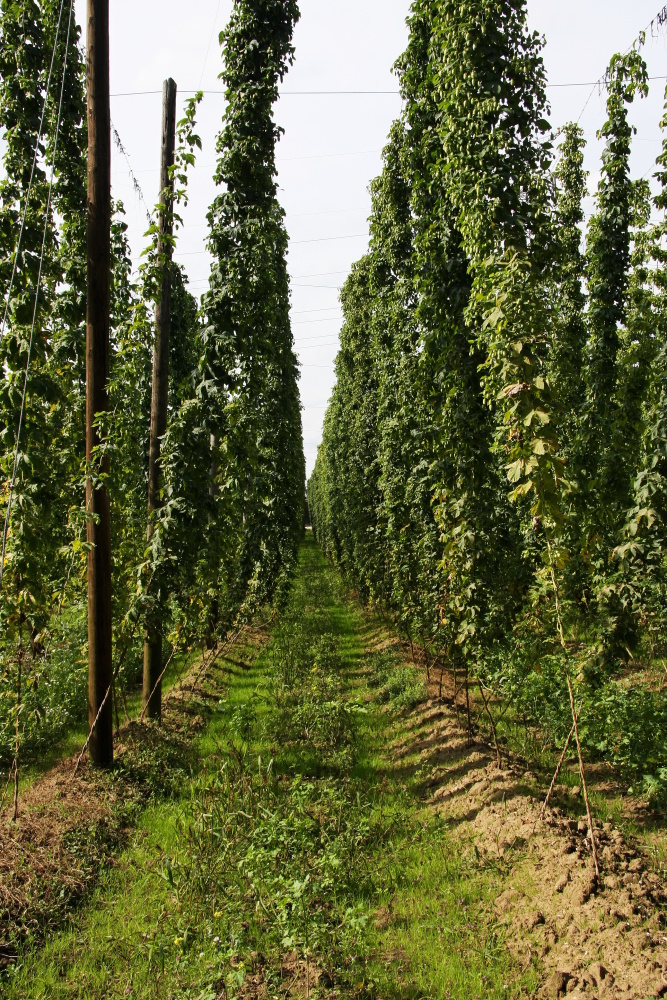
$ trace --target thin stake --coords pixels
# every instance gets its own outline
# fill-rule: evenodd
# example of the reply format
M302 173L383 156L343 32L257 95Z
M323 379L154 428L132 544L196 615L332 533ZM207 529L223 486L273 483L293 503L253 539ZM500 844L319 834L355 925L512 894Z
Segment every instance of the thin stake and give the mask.
M105 706L110 693L112 689L112 685L110 684L102 701L96 717L93 722L87 739L77 761L74 772L74 776L77 774L80 764L92 738L95 728Z
M576 710L574 696L569 672L566 667L566 673L574 733L576 740L582 784L586 806L596 874L598 878L600 874L593 822L585 774L585 769L578 731L578 723L579 715ZM562 648L567 651L563 622L562 610L559 589L555 569L552 546L548 531L545 528L550 564L551 574L555 597L557 618L557 625Z
M457 717L457 725L461 726L460 725L460 717L458 699L459 690L458 686L457 671L456 663L455 661L454 670L454 694L453 699Z
M22 670L23 648L21 639L18 655L17 686L17 704L16 721L15 744L14 773L14 783L13 822L17 822L18 816L19 778L20 728L20 716L22 704Z
M116 694L115 675L112 679L112 701L115 714L116 726L116 735L118 736L120 729L119 715L117 693Z
M125 690L119 675L119 683L123 705L125 720L128 723L132 722L128 712L127 705Z
M18 755L15 759L14 774L14 791L13 814L13 822L17 822L18 818L18 807L19 785L19 762Z
M589 831L596 874L599 879L600 873L595 836L585 774L585 770L578 731L578 718L575 708L574 696L571 681L568 673L567 678L571 709L574 725L574 729L578 753L582 784L586 806L589 826Z
M483 689L483 685L480 679L478 681L478 686L483 702L485 711L489 719L491 725L497 758L497 765L499 770L502 769L502 762L500 748L498 742L496 725L489 708Z
M15 757L10 768L8 772L8 779L0 801L0 815L4 807L5 799L13 778L14 772L16 765L16 757Z
M156 680L153 688L140 713L139 722L143 722L144 716L158 687L160 684L176 652L176 647L173 647L171 652L159 676Z
M573 723L564 747L543 806L541 812L541 819L543 820L552 794L570 744L573 735L575 731L575 727ZM583 706L582 702L577 713L577 721Z

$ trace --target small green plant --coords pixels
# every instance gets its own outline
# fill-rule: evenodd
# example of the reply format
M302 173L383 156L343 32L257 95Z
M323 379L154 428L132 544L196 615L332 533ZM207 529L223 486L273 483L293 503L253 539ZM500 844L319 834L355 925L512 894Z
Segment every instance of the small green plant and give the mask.
M398 663L397 654L391 649L371 654L365 657L364 663L368 670L367 683L371 689L376 689L385 684L390 673L394 670Z
M257 715L255 708L252 703L244 703L235 708L229 722L229 728L232 734L244 743L248 742L251 732L256 721Z
M391 703L396 710L409 709L428 699L428 690L424 681L418 678L413 668L409 667L395 668L385 683L379 690L377 694L377 700L381 703Z
M275 679L276 684L288 695L295 693L300 688L312 667L312 656L307 635L304 632L302 622L286 622L276 633L272 655Z
M312 647L313 669L325 675L328 675L333 678L340 675L342 666L341 657L336 638L333 634L329 633L322 634Z

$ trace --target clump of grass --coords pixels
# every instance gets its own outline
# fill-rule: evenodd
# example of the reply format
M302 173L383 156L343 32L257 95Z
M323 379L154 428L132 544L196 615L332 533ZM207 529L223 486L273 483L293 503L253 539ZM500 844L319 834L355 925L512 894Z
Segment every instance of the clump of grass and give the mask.
M393 708L399 711L412 708L428 699L428 689L423 679L418 678L414 670L408 666L394 669L377 693L377 700L384 704L391 702Z
M366 668L366 683L370 689L375 690L381 687L386 683L387 679L396 668L399 662L396 652L391 649L381 651L369 654L364 659L364 665Z

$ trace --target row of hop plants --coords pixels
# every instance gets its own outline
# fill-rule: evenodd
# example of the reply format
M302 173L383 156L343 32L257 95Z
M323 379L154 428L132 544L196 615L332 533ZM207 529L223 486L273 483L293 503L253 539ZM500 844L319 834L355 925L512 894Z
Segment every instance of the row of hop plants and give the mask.
M667 617L667 339L667 139L657 160L654 196L647 182L630 179L631 105L649 93L642 37L627 54L613 56L604 80L608 113L600 132L604 148L593 216L585 226L584 135L576 123L554 134L549 121L542 38L528 30L526 0L413 0L409 44L396 66L405 107L388 137L382 174L373 182L370 249L354 267L341 293L344 317L335 388L325 417L323 440L308 488L309 509L318 542L369 602L389 611L409 642L459 677L475 681L487 707L561 749L579 719L577 738L583 753L609 762L633 785L657 796L667 791L667 710L662 688Z
M142 268L133 270L122 203L116 202L113 213L110 408L101 428L110 463L115 694L139 680L146 622L160 618L166 655L214 642L263 605L280 602L288 587L303 526L305 480L297 367L290 324L285 231L276 185L275 146L281 134L272 117L277 88L293 59L292 34L299 10L292 0L235 0L229 25L220 35L227 103L217 147L216 181L220 190L209 212L209 247L214 258L209 288L199 303L188 290L184 270L172 264L169 421L162 448L162 501L147 545L147 486L154 320L161 260L157 219L163 195L150 222ZM85 443L86 149L85 63L72 5L54 0L2 0L0 7L0 125L4 151L0 199L0 312L7 311L0 347L0 521L4 521L10 498L24 375L27 367L26 398L0 594L0 760L10 764L20 744L24 755L87 716ZM195 131L199 95L187 104L178 128L174 213L187 199L187 180L201 142ZM29 339L36 300L36 334L28 365ZM25 224L19 251L16 236L25 212ZM41 279L37 267L45 234Z

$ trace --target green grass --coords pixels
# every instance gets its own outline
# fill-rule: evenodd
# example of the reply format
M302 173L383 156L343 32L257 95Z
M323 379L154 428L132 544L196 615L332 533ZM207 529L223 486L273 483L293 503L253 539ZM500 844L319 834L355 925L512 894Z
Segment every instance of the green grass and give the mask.
M210 715L193 757L202 762L176 801L156 802L142 813L132 842L83 908L72 915L69 926L39 950L26 950L4 984L6 998L210 999L261 995L340 996L390 1000L529 996L535 985L532 972L524 976L511 960L494 925L491 902L500 890L504 872L479 865L475 852L464 848L420 799L416 780L393 766L387 747L410 723L408 708L423 696L396 663L385 662L387 678L378 677L378 664L364 654L362 635L367 623L309 537L302 549L298 578L271 643L253 663L236 656L227 662L230 686Z

